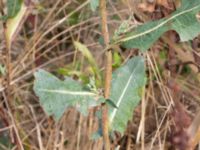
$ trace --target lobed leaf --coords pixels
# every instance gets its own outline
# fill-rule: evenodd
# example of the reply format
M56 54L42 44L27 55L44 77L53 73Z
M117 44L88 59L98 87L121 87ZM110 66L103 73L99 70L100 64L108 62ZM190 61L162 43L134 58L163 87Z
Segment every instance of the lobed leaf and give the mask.
M186 41L192 39L200 33L200 23L197 19L196 15L200 10L200 0L182 0L182 3L180 8L179 8L173 13L169 16L165 18L161 19L157 21L152 21L142 25L138 26L128 33L126 33L123 37L119 38L112 43L119 43L123 46L127 48L138 48L144 51L148 49L163 33L169 30L175 30L179 34L181 41Z
M54 115L57 121L58 120L59 120L66 109L72 106L77 108L76 109L78 110L85 115L87 115L87 112L88 108L98 105L102 102L97 100L99 96L95 93L88 91L90 90L85 90L83 86L78 82L68 77L66 77L64 81L59 80L58 78L51 74L43 70L39 70L33 75L35 75L34 90L36 94L40 99L40 102L44 109L48 115Z
M145 76L145 68L144 61L143 57L138 56L129 60L125 65L118 69L113 73L111 90L111 94L109 99L113 100L112 101L116 106L117 107L112 107L109 112L109 120L111 129L123 133L126 127L128 120L131 119L132 115L134 109L140 101L141 97L140 91L143 86L145 86L146 77Z

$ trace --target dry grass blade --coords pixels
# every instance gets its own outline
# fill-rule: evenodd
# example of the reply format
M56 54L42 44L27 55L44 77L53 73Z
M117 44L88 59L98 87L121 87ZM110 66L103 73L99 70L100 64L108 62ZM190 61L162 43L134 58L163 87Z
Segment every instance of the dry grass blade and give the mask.
M27 14L18 17L16 26L9 31L10 35L6 38L0 33L0 149L5 150L11 149L20 150L26 149L43 150L102 150L103 145L108 150L112 149L143 150L168 150L180 148L180 143L184 145L191 143L190 148L192 150L198 147L200 136L200 123L199 119L200 101L199 62L200 38L198 37L191 41L183 43L179 43L179 36L173 31L167 32L151 47L147 53L142 53L137 49L126 49L120 45L109 46L113 36L116 34L116 30L126 30L119 28L125 21L129 25L127 30L130 31L139 26L152 20L158 20L166 17L170 18L171 14L181 5L180 0L173 1L167 0L159 0L155 1L147 0L143 1L137 0L99 0L101 3L98 8L101 12L91 10L90 5L91 0L54 0L42 1L26 0L31 3L31 8ZM123 136L117 132L110 134L107 119L107 108L103 107L105 121L101 122L105 125L104 141L101 136L97 141L90 139L99 127L99 121L96 117L95 111L99 110L99 107L89 111L88 117L83 116L73 108L68 109L59 121L55 122L53 116L47 116L33 90L33 84L34 80L33 73L39 69L44 69L54 74L61 79L68 76L82 83L87 84L93 81L93 76L96 76L95 80L104 79L105 87L101 87L102 84L95 85L98 93L104 93L105 98L109 98L112 70L124 65L131 57L144 56L146 61L146 65L147 85L141 94L142 98L140 103L133 111L133 118L129 122ZM176 98L168 84L169 79L174 79L174 81L181 89L176 93L181 95L177 98L180 106L175 106ZM5 0L0 0L0 16L5 15L7 4ZM189 125L179 132L177 130L188 116L192 120ZM74 45L74 41L79 41L82 45L78 52ZM11 49L5 53L6 43L9 39L8 47L12 44ZM3 33L3 21L0 20L0 32ZM13 104L11 109L8 103L8 97ZM125 32L121 31L118 36L123 37ZM188 150L186 145L182 150ZM103 72L107 72L103 79ZM27 13L27 8L22 11ZM106 49L111 46L113 49ZM117 61L118 66L115 65ZM189 140L185 142L188 137ZM83 52L82 50L87 47Z

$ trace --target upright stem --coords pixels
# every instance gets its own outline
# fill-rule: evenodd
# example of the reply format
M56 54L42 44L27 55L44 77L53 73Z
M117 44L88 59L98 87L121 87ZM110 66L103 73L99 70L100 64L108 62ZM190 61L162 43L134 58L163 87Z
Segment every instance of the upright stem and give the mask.
M106 62L105 83L105 91L104 96L107 100L109 97L111 84L112 74L112 52L108 49L106 52ZM102 29L102 36L103 34L104 41L106 48L109 46L109 35L107 23L107 17L106 4L106 0L100 0L100 11L101 15ZM108 109L106 105L103 105L102 108L102 122L103 134L103 138L105 146L105 150L110 150L109 130L108 112Z
M7 80L6 83L7 88L6 89L6 94L8 102L8 103L12 110L11 94L11 85L10 87L11 79L11 45L10 40L9 42L6 36L6 33L5 33L7 29L7 27L5 23L4 25L4 30L6 46L6 71L7 73L6 77L7 75L6 80Z
M15 133L14 136L16 136L17 140L16 138L17 141L13 141L16 142L16 145L19 150L24 150L22 142L21 142L19 134L15 120L13 116L14 112L14 106L13 104L11 92L12 92L11 85L12 78L11 73L12 69L11 62L11 46L12 44L7 37L6 33L7 27L5 23L4 25L4 34L6 45L6 66L7 76L6 81L7 79L6 84L6 93L5 98L6 96L5 100L6 106L8 110L8 113L11 119L11 123L13 124L13 129Z

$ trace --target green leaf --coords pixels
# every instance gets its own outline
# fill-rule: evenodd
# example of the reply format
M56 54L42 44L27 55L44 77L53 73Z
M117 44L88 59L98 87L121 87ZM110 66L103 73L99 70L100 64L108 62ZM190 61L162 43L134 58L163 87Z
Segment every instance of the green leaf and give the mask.
M87 58L87 59L91 65L93 67L94 71L99 70L95 60L90 51L85 45L77 41L75 41L74 44L78 51L80 51L83 55L83 56Z
M122 59L119 53L118 52L114 52L113 56L113 60L114 64L113 62L112 67L117 68L122 64Z
M7 0L7 15L2 17L3 20L7 20L7 19L15 17L20 10L21 8L21 6L23 2L23 0Z
M123 46L127 48L138 48L144 51L148 49L163 33L169 30L175 30L179 34L181 41L186 41L192 39L200 33L200 22L197 20L196 15L200 10L200 0L189 0L191 1L186 0L182 0L182 3L180 8L179 8L169 16L165 18L161 19L157 21L152 21L145 24L137 27L133 29L133 31L126 34L114 41L115 44L119 43Z
M80 19L80 13L75 13L71 15L68 20L68 24L71 26L79 23Z
M2 150L6 148L7 149L12 149L14 146L14 144L12 144L10 139L9 132L5 130L5 131L2 132L1 130L0 143L0 149L2 149ZM4 128L5 126L2 125L2 119L0 123L0 128Z
M39 70L33 75L35 75L34 90L36 94L40 99L40 102L44 109L48 115L54 115L57 121L58 120L59 120L67 108L72 106L79 110L82 114L87 115L87 112L88 108L99 105L102 102L96 100L100 97L97 94L89 91L84 90L83 86L78 82L70 78L66 77L64 81L62 81L57 78L51 74L43 70Z
M115 130L120 132L123 133L126 127L128 120L131 119L134 108L137 106L141 98L141 96L138 91L143 87L144 87L146 82L145 71L145 67L144 60L142 57L138 56L131 59L123 66L115 71L113 74L112 82L110 99L114 102L117 108L118 109L114 108L110 109L109 113L109 117L110 127L113 131Z
M80 51L83 55L88 61L92 68L92 69L96 76L98 80L100 80L101 83L101 78L100 69L99 69L97 64L89 49L83 44L77 41L75 41L74 44L78 51Z
M123 21L117 30L115 30L114 34L113 39L115 39L119 38L120 34L122 34L128 32L128 31L130 27L130 25L131 17L127 20Z
M99 5L99 0L90 0L90 6L92 11L96 11L96 10Z
M31 9L23 3L23 0L8 0L8 4L7 2L8 8L8 13L6 17L6 24L5 35L6 41L8 45L8 47L12 47L11 46L13 40L19 32L23 24Z
M6 67L4 65L0 64L0 77L1 75L5 76L6 74Z

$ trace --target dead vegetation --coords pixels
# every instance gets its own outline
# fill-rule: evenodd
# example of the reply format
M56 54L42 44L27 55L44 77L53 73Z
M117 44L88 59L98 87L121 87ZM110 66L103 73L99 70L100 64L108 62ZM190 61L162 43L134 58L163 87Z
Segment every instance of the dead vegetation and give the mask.
M92 12L89 6L89 1L79 0L49 0L39 3L35 3L30 15L28 16L20 33L15 39L11 51L11 73L10 90L11 102L13 107L9 109L6 93L6 84L7 76L2 70L8 65L6 59L6 46L3 31L3 21L1 21L0 34L0 94L0 149L5 150L12 149L43 150L90 150L101 150L103 145L102 139L95 141L91 139L91 135L98 129L98 122L92 109L88 117L84 117L73 109L68 110L57 124L53 118L46 115L39 104L39 100L35 95L32 89L34 80L33 75L36 69L43 68L60 76L66 73L60 73L59 70L66 69L77 72L69 74L74 78L81 80L76 73L87 76L91 75L90 67L84 57L74 48L73 41L79 41L89 48L101 70L104 71L105 61L100 28L101 21L98 11ZM124 134L115 133L116 138L111 140L111 148L116 148L130 150L135 149L140 150L192 150L198 147L200 128L199 112L200 106L200 84L199 67L200 63L199 48L199 37L189 42L180 43L178 35L175 32L171 31L166 33L145 53L148 79L148 83L145 89L145 94L142 99L140 104L134 111L133 119L130 121ZM166 1L161 0L140 2L135 0L123 0L119 1L109 0L107 9L108 15L108 24L109 34L113 35L118 26L125 20L129 20L131 25L136 26L150 20L157 20L167 16L177 8L180 4L179 0L175 2L170 0ZM132 49L128 50L117 46L117 50L124 62L128 59L138 54L138 49Z

